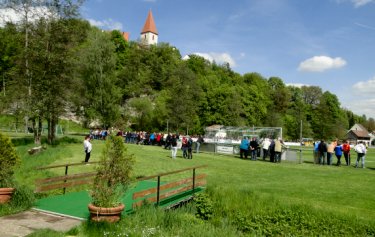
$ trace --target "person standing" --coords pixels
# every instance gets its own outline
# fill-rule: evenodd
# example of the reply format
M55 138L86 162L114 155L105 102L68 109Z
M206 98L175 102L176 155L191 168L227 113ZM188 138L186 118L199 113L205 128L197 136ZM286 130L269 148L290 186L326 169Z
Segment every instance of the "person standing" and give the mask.
M366 147L361 140L354 148L357 153L357 155L356 166L354 167L358 168L359 166L359 162L361 159L362 167L363 168L365 168L365 159L366 151L367 153Z
M249 142L247 137L245 137L241 140L240 149L240 157L242 160L243 156L244 156L246 160L248 156Z
M192 151L193 141L191 137L188 138L187 147L187 154L188 152L187 157L188 159L192 159Z
M187 154L188 148L188 140L186 136L183 136L182 139L182 146L181 148L183 152L183 158L186 158L184 159L188 158L188 152Z
M331 165L332 163L333 156L335 147L337 146L337 140L332 141L328 146L327 151L327 165Z
M170 149L171 147L171 143L172 137L170 133L169 132L167 136L166 136L164 149Z
M175 159L176 159L177 151L177 139L175 135L172 135L171 140L171 146L172 158Z
M314 164L319 164L319 156L320 158L319 152L319 148L318 150L320 142L319 141L315 141L317 142L314 142L314 151L313 149L314 157Z
M281 139L276 139L275 144L275 163L280 163L281 161L281 160L282 144Z
M92 149L92 145L90 141L91 139L89 135L88 134L85 138L84 142L83 146L84 144L85 157L85 161L83 161L87 163L89 161Z
M275 141L273 138L270 143L269 149L270 155L270 162L274 162L273 163L275 162Z
M335 152L335 154L337 158L337 164L335 165L340 166L341 166L341 162L342 152L343 154L342 150L342 146L339 144L337 144L334 150Z
M250 143L251 159L255 161L256 159L257 161L257 151L259 144L258 146L258 142L257 142L255 137L253 137Z
M325 165L327 162L327 144L323 141L325 140L321 140L318 146L319 154L319 164L321 165Z
M201 145L204 141L203 137L200 135L199 134L196 144L196 153L199 153L200 147Z
M343 151L347 167L348 166L350 166L350 148L351 150L349 142L347 139L342 146Z
M262 141L263 156L263 160L265 160L267 158L268 154L269 147L271 143L269 139L270 138L265 138L263 142Z

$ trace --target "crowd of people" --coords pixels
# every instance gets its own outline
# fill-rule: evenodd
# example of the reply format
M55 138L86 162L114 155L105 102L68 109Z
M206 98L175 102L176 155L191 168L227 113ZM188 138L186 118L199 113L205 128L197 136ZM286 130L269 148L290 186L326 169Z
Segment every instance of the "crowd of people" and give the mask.
M165 149L171 150L171 156L174 160L176 158L179 145L181 146L182 154L183 158L192 159L193 147L193 139L196 145L195 148L196 153L199 153L200 146L204 141L203 136L200 135L196 136L186 136L177 134L167 133L159 133L153 132L153 133L142 131L130 131L124 132L121 130L111 129L113 130L100 129L90 130L89 139L105 140L109 134L114 133L118 136L124 137L124 143L143 145L150 145L161 146ZM87 145L87 136L85 142ZM180 140L181 144L178 144ZM86 150L86 145L85 146L85 152Z
M125 143L129 143L143 145L154 145L161 146L165 149L171 150L171 158L176 159L178 147L182 149L182 157L186 159L192 159L193 155L193 141L195 144L195 151L199 154L200 146L204 141L203 136L186 136L177 134L165 133L151 133L143 131L133 132L129 131L125 132L118 130L95 129L90 131L90 136L86 137L84 145L85 151L85 163L89 160L92 147L89 141L93 139L105 140L109 134L115 132L117 136L123 136ZM240 144L240 159L248 159L249 155L251 160L255 161L262 155L263 161L269 157L269 161L275 163L280 163L282 151L286 147L281 139L263 138L259 140L255 137L249 138L244 136ZM336 165L341 167L341 157L344 156L346 166L351 166L351 145L347 139L342 144L336 139L327 144L324 140L313 142L314 150L314 163L322 165L333 165L334 156L337 158ZM367 144L360 141L352 148L357 154L355 166L365 168L365 158L367 150Z
M332 141L328 144L323 140L314 143L314 163L322 165L333 165L334 154L337 159L336 165L341 167L341 159L342 155L344 155L346 166L351 166L351 146L349 141L345 140L342 144L337 140ZM361 140L353 147L357 155L355 166L357 169L361 163L361 167L365 169L365 157L367 150L366 146Z
M259 140L255 137L254 137L249 140L249 138L248 137L244 137L241 141L240 148L240 158L243 159L248 159L248 155L250 154L251 158L251 160L256 161L258 156L259 158L262 152L262 154L263 160L267 160L268 156L270 157L270 162L276 163L280 163L281 159L282 149L286 147L283 142L280 138L276 139L265 138L258 141Z

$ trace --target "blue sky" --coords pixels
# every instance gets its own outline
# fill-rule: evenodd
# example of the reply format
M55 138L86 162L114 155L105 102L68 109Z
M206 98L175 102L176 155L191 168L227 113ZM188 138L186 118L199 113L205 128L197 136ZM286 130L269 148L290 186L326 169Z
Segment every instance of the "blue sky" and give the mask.
M82 17L103 29L117 29L130 32L130 40L138 40L148 12L151 8L159 34L159 42L166 42L180 50L182 56L195 53L220 63L229 62L233 70L239 73L257 72L268 78L272 76L280 77L286 84L303 85L316 85L337 95L343 107L350 109L357 114L375 118L375 0L86 0L81 10Z

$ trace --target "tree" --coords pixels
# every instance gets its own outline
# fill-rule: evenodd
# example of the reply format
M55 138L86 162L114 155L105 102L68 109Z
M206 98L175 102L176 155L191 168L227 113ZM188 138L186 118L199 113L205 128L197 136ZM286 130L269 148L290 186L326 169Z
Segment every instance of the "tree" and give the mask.
M337 138L341 138L345 135L348 124L348 120L346 116L344 111L340 107L340 103L336 95L335 95L327 91L322 94L322 96L319 103L314 111L313 129L315 134L319 138L328 139Z
M149 98L145 97L140 97L142 98L133 98L128 101L131 110L128 112L134 114L132 117L133 117L133 121L131 121L134 129L139 131L142 130L150 130L151 128L151 120L152 112L153 108L152 107L151 101Z
M284 133L288 139L296 140L300 140L301 136L301 131L303 137L312 137L312 132L310 124L307 120L306 111L307 105L304 103L301 89L296 87L287 87L291 95L290 101L285 115L284 116L284 124L285 128ZM302 131L300 130L302 126Z
M19 24L24 33L23 41L24 49L18 56L17 74L15 77L17 81L17 85L14 89L21 90L27 89L22 104L26 115L26 119L31 121L34 134L34 142L40 145L42 125L44 119L48 120L48 139L51 144L55 138L55 127L58 122L58 117L62 110L61 101L65 101L63 95L61 98L59 91L61 84L69 84L64 79L69 78L68 74L69 70L69 55L70 49L76 45L74 41L78 32L72 31L70 27L72 22L70 20L78 15L78 9L82 1L60 0L11 0L3 2L3 6L16 12L22 19Z
M167 100L168 115L169 121L171 128L175 128L177 130L187 130L194 127L195 120L197 117L197 98L200 98L200 89L197 84L195 74L184 64L180 64L172 74L168 82L168 87L172 96Z
M83 108L83 114L88 124L98 118L104 127L110 127L120 116L120 107L121 91L117 84L117 78L115 72L116 65L115 46L111 40L110 42L110 34L95 28L92 28L89 33L87 42L78 53L77 69L82 82L80 90L77 95L84 95L81 100L76 98L77 108Z

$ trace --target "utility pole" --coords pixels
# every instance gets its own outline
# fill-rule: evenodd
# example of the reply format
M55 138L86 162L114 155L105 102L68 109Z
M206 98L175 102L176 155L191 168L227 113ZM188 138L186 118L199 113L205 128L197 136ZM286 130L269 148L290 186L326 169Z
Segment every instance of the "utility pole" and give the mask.
M5 82L4 71L3 74L3 93L5 97L5 92L6 94L5 89Z
M302 123L302 119L300 122L300 146L302 146L302 128L303 124Z

